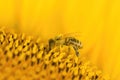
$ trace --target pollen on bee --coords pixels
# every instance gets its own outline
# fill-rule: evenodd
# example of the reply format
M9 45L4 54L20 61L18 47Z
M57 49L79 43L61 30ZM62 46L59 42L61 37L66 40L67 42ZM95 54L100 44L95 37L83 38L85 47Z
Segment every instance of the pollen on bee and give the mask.
M109 77L105 76L102 71L96 68L84 57L80 57L76 56L76 53L72 46L68 45L56 46L49 51L49 47L47 43L49 43L49 41L47 42L41 42L42 38L35 39L34 37L29 37L24 34L19 34L11 32L6 32L3 30L1 30L0 33L0 80L27 80L25 79L32 80L73 80L109 80Z

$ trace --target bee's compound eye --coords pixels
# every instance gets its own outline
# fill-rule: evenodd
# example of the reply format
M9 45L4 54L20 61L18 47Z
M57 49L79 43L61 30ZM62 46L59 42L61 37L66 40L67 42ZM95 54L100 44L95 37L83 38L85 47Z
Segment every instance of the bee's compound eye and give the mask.
M50 39L49 42L49 44L51 44L55 43L53 39Z
M50 50L54 47L55 43L56 42L52 39L50 39L49 42L49 50Z

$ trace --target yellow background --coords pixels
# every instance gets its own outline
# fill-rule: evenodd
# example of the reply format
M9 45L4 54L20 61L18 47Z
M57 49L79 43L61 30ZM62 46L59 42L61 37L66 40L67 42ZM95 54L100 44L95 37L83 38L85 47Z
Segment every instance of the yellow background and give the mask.
M91 62L107 73L109 73L112 78L112 80L120 80L120 48L120 0L0 0L0 26L6 26L14 29L19 32L25 32L26 34L37 35L41 36L45 39L47 39L56 35L60 33L65 33L80 32L81 34L81 39L83 43L84 47L82 51L81 50L81 54L85 54Z

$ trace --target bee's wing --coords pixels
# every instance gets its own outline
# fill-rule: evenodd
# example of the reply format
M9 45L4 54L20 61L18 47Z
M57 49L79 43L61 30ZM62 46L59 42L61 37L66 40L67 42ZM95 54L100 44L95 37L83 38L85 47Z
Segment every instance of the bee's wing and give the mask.
M69 33L63 34L63 38L68 37L74 37L79 39L81 36L82 35L81 32L72 32L74 33Z

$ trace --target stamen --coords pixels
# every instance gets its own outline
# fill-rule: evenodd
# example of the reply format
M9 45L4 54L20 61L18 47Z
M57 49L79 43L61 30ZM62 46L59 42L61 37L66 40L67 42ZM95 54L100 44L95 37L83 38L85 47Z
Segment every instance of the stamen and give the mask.
M49 52L46 50L44 49L49 49L49 47L47 43L43 43L41 40L43 39L41 38L35 39L29 36L29 37L24 34L18 34L10 32L8 33L4 31L0 31L0 80L41 80L64 80L109 80L109 77L106 77L101 70L100 70L96 68L84 57L78 57L77 58L76 53L73 48L68 45L58 46L56 46L49 51Z

